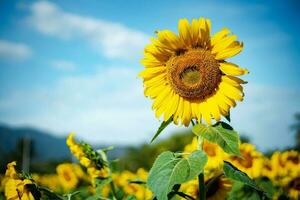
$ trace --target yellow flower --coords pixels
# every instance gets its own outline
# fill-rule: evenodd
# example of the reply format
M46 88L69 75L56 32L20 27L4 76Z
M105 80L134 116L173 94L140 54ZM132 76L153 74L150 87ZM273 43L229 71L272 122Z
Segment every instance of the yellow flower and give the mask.
M108 167L105 167L101 169L99 169L93 161L86 156L82 148L79 143L77 143L74 139L74 135L72 132L67 138L66 143L68 146L73 155L79 160L80 164L87 168L87 172L89 175L91 179L92 184L94 185L95 181L94 179L97 178L105 178L109 176L110 175L110 171Z
M244 143L240 145L240 150L242 157L242 158L235 156L230 156L228 159L232 164L240 170L246 173L249 177L254 178L261 176L263 166L264 162L264 158L262 154L256 150L254 145L246 143Z
M286 187L289 183L292 180L297 177L300 177L300 170L299 165L300 155L299 153L295 151L290 151L280 152L276 151L278 152L274 152L271 158L265 162L268 167L269 171L268 172L265 168L264 172L265 171L264 175L271 179L274 183L276 185L283 186L281 187Z
M52 190L55 191L60 192L61 184L57 174L49 174L41 175L33 174L32 176L35 182L39 184L40 185L47 187Z
M56 169L58 176L60 182L64 189L67 190L67 191L75 188L79 181L75 171L75 169L73 165L69 163L65 163L58 165Z
M147 199L151 199L153 193L142 184L130 183L130 181L135 181L137 180L142 181L146 181L148 176L148 174L144 169L140 168L135 175L134 173L128 171L124 171L118 174L113 174L113 180L117 187L121 188L124 192L125 194L130 195L134 195L137 199L142 200Z
M34 183L31 180L27 179L22 180L18 175L15 169L16 163L15 161L8 164L7 165L7 169L5 175L6 180L5 183L5 189L4 187L5 192L4 193L7 200L34 200L34 198L30 191L26 189L26 185Z
M18 176L18 175L15 169L16 163L16 161L14 161L12 162L7 164L7 169L5 173L5 176L11 178L17 178Z
M201 19L193 19L191 23L186 19L181 19L178 26L179 36L169 30L157 31L157 38L151 38L152 43L146 46L144 50L144 57L141 62L146 68L138 75L143 78L144 88L144 95L155 100L152 107L155 111L157 119L163 115L163 120L166 121L173 116L173 120L176 125L180 122L187 127L192 119L197 119L200 123L202 118L209 124L211 124L211 119L220 120L221 116L227 116L231 107L235 107L237 101L242 101L244 96L242 86L245 82L235 76L247 74L247 70L241 68L236 64L224 61L226 59L234 56L242 51L243 44L237 41L237 36L232 34L226 27L211 37L211 24L209 19L199 18Z
M214 188L212 189L207 191L206 196L207 200L225 200L232 187L232 183L226 178L224 177L220 177L216 179L212 186ZM182 184L181 191L191 196L196 199L200 198L199 197L198 182L197 178L186 183ZM206 184L215 177L211 177L213 178L206 178L205 183Z
M221 169L223 165L223 160L225 159L226 153L216 144L210 142L206 140L204 140L203 147L203 149L207 155L208 159L208 161L206 165L205 166L205 174L212 173L214 173ZM186 145L184 149L184 152L190 153L196 150L197 150L197 138L195 137L190 144Z
M226 198L228 194L231 190L232 186L232 184L228 179L224 177L220 177L214 185L215 188L212 190L207 192L206 196L207 198L207 200L222 200L226 199Z
M289 183L288 190L288 194L290 198L294 200L298 200L300 197L300 176L294 179Z

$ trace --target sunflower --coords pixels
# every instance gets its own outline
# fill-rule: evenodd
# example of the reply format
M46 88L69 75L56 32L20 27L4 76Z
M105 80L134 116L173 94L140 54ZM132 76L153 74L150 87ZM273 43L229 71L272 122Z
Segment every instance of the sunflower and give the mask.
M74 139L74 134L72 133L71 132L67 138L66 143L68 146L73 155L79 160L80 164L87 168L87 172L89 175L91 179L92 184L96 183L95 182L95 178L106 178L108 177L110 173L110 169L109 168L105 166L101 167L97 166L97 164L92 159L88 158L88 154L87 156L84 151L84 147Z
M32 180L26 179L24 179L18 175L17 171L15 170L16 164L15 160L14 162L8 163L7 165L7 169L5 174L4 193L5 196L7 200L34 200L34 198L30 191L27 189L27 185L33 184Z
M151 199L152 195L152 192L142 184L130 183L130 181L141 181L145 182L147 180L148 174L144 169L140 168L136 173L133 173L129 171L124 171L120 173L113 174L113 180L117 187L121 188L124 192L125 194L129 195L133 195L138 199Z
M208 158L207 164L205 166L205 174L209 175L212 173L214 173L222 168L223 164L223 161L226 157L226 153L216 144L210 142L206 140L204 140L203 147L203 152L204 150ZM197 138L195 137L190 144L186 145L183 152L190 153L197 150Z
M300 159L300 155L298 152L291 150L293 151L278 152L274 152L270 160L269 159L269 164L270 168L269 177L275 184L280 186L285 187L289 184L289 182L295 178L300 177L300 170L299 165Z
M289 197L296 200L300 198L300 177L298 177L294 179L289 183L288 191Z
M246 143L242 143L240 146L240 150L242 157L234 156L230 156L228 159L229 163L230 162L236 167L245 173L252 178L256 178L262 175L262 169L264 165L264 159L263 154L256 150L255 146L251 144Z
M192 119L197 119L200 123L202 118L209 124L211 124L212 118L218 122L222 116L227 116L231 107L235 106L237 101L242 101L244 96L241 84L247 83L235 76L247 74L249 70L243 69L233 63L224 61L226 59L232 57L241 52L243 47L242 43L237 41L237 36L232 34L230 30L225 28L210 37L211 27L210 19L199 18L201 19L193 19L191 23L186 19L181 19L178 24L179 36L169 30L157 31L157 38L151 38L152 43L146 46L144 50L144 57L141 62L146 68L138 75L143 78L144 90L144 95L154 99L152 108L155 112L156 117L159 118L163 115L163 120L166 121L172 117L175 124L180 122L187 127Z
M208 190L206 195L207 199L208 200L221 200L226 199L227 196L231 190L232 186L232 183L226 178L222 176L223 177L219 177L213 184L211 190Z
M79 181L77 176L75 172L75 169L73 165L69 163L64 163L59 165L58 165L56 169L58 176L60 182L64 189L67 190L67 191L75 188Z
M232 187L232 183L226 178L222 176L220 177L221 176L217 177L213 177L205 180L205 184L208 185L209 183L210 187L207 191L206 196L207 200L221 200L226 199L226 198L230 191ZM198 180L195 179L183 184L180 190L196 199L198 199L199 192Z

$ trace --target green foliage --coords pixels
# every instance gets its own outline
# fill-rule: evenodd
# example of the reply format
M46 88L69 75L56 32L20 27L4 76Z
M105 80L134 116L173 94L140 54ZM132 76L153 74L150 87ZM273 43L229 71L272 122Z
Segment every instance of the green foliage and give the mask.
M144 144L140 146L134 147L129 148L124 156L119 159L118 165L120 170L126 170L135 171L141 167L147 170L149 170L154 162L157 156L164 151L168 151L177 152L183 150L185 145L189 144L194 136L190 130L186 131L178 132L166 139L156 141L152 144Z
M230 179L236 181L241 182L251 187L256 190L260 190L255 182L245 173L241 171L230 163L225 161L224 160L224 164L223 168L225 176Z
M149 176L147 182L148 187L150 188L157 198L159 200L168 200L168 195L171 191L174 185L183 183L188 181L192 179L200 173L203 169L207 161L207 155L202 151L196 151L191 154L186 158L180 157L174 153L168 151L159 155L150 171Z
M170 117L167 121L163 121L157 131L153 138L152 138L150 143L152 143L160 134L173 120L173 117Z
M268 196L273 196L277 190L275 186L273 185L272 181L265 177L262 178L258 179L257 178L256 182L259 187L268 194L270 195Z
M85 155L86 155L88 159L92 160L99 170L100 169L101 169L105 167L106 165L107 167L107 163L103 157L103 153L105 153L95 151L89 144L82 142L80 144L83 150Z
M243 191L245 190L247 195L247 199L270 199L271 197L271 195L267 193L266 193L259 187L255 181L250 178L247 174L241 171L230 163L225 161L224 162L224 167L223 165L224 174L226 177L236 182L239 182L243 184L243 186L240 185L241 188L248 188L247 190L243 189ZM249 196L250 194L250 198Z
M239 137L237 132L233 130L231 126L224 122L219 122L212 126L207 126L203 124L198 124L194 126L192 130L194 134L195 134L204 138L210 141L211 142L216 143L227 153L235 155L240 156L239 145Z
M232 189L227 200L259 200L261 199L260 196L257 191L250 187L246 185L241 182L234 182Z

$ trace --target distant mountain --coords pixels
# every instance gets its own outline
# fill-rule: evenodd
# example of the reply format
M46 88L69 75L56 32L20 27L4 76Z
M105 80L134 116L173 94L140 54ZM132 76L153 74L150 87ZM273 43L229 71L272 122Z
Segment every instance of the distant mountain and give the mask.
M26 138L25 139L30 142L33 146L34 151L34 155L33 159L37 161L53 160L64 159L70 157L69 149L66 145L64 137L57 137L47 132L27 127L15 128L4 125L0 125L0 140L1 152L7 153L15 150L17 145L21 143L22 139Z
M13 151L19 151L15 153L20 155L22 152L21 148L16 146L22 144L22 139L30 140L34 150L33 161L40 161L59 160L64 159L72 157L71 156L70 152L66 144L66 137L59 137L55 136L49 132L44 131L33 128L27 127L19 127L19 128L7 126L7 125L0 124L0 156ZM128 148L127 146L119 146L113 150L108 153L109 157L113 159L120 157L126 153ZM95 149L98 149L109 146L107 145L100 144L98 145L94 145Z

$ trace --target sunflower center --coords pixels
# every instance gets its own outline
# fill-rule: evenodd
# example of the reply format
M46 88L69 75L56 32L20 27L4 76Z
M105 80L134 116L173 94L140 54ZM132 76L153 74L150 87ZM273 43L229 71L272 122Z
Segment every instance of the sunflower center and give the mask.
M64 171L63 174L63 176L66 181L70 181L71 179L70 174L66 171Z
M253 157L249 154L251 153L245 152L244 153L242 152L241 151L243 158L236 157L233 159L236 159L243 167L247 168L251 168L253 165Z
M172 57L167 63L167 68L168 80L172 88L181 96L190 99L198 99L202 100L208 97L213 94L216 90L221 80L222 73L219 68L219 63L209 51L199 48L195 49L189 49L182 53L178 55Z

